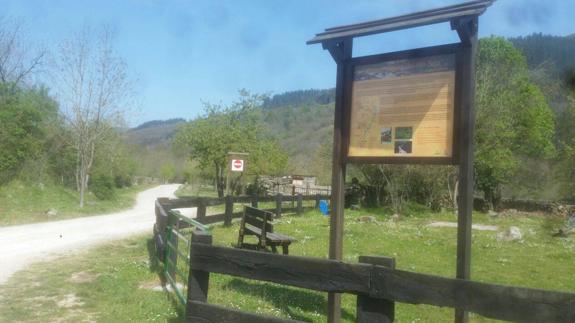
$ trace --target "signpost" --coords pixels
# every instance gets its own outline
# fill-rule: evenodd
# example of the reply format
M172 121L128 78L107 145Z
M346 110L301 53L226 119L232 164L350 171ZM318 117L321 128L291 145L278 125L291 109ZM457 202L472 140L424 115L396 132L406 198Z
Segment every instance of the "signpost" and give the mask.
M477 43L478 18L495 0L476 0L455 5L389 18L327 29L310 40L308 44L321 43L323 48L327 49L337 64L333 149L331 210L330 215L330 259L342 260L343 213L345 172L347 163L427 164L450 164L459 165L457 259L456 278L470 279L471 235L471 215L473 203L474 103L475 72L474 68ZM353 38L447 22L460 38L459 43L363 57L353 57ZM328 322L340 323L341 310L339 294L330 293L328 297ZM468 322L468 314L461 310L456 310L455 322Z
M231 195L232 193L230 190L230 180L233 173L240 173L240 176L245 171L246 161L249 155L248 153L232 152L228 152L228 165L226 172L226 195Z

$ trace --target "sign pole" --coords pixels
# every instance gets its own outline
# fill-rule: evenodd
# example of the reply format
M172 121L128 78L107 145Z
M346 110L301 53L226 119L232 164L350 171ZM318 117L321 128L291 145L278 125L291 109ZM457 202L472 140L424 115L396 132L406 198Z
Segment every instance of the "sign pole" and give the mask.
M457 30L462 42L463 47L461 55L461 75L460 80L461 92L461 126L459 130L460 142L459 177L457 251L457 257L456 278L470 280L471 256L472 218L474 191L474 143L475 111L474 107L475 95L475 55L477 44L478 18L473 18L452 22L452 28ZM455 314L455 323L465 323L469 321L468 313L457 308Z
M337 64L337 70L334 123L333 145L332 168L332 187L330 221L330 232L329 259L342 260L343 243L342 238L343 234L344 206L345 163L343 161L343 133L346 96L345 89L347 76L349 70L345 67L352 55L352 39L347 39L344 41L334 43L327 48ZM339 323L341 320L341 295L336 293L328 293L328 323Z

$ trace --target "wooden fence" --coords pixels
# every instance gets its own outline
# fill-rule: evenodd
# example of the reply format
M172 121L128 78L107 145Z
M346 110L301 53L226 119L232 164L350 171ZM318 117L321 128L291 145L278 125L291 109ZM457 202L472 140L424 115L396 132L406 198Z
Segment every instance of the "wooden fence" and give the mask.
M301 214L306 209L317 207L321 199L329 199L329 196L323 195L304 196L300 194L294 195L283 195L279 194L274 196L228 196L224 198L188 197L175 199L161 198L157 199L155 205L156 222L154 226L154 237L157 256L164 265L163 275L167 283L169 283L180 301L185 304L185 292L178 283L186 286L190 260L188 256L190 245L189 237L191 227L205 231L209 230L207 225L223 221L225 225L231 225L232 219L242 217L242 211L234 211L234 204L249 204L257 208L262 203L266 203L267 210L274 212L276 218L286 213L294 213ZM174 209L196 207L196 219L190 219L182 215ZM207 214L208 207L220 207L224 206L223 213Z
M256 206L260 202L276 202L273 212L286 212L289 208L283 208L282 203L295 204L289 211L303 210L302 203L304 197L300 197L294 202L291 196L256 198L245 197L227 197L223 199L203 198L158 199L156 203L156 223L154 227L158 255L166 262L166 230L174 225L169 218L174 208L198 207L197 223L186 224L193 227L186 262L188 267L185 297L186 303L186 321L191 322L221 323L226 322L298 322L292 320L262 316L207 303L210 272L275 283L324 292L346 293L357 295L357 322L394 322L395 302L432 305L459 309L495 319L524 322L575 322L575 294L569 293L500 285L448 278L395 269L394 258L361 256L358 263L348 263L339 261L306 257L281 255L212 245L212 236L205 224L220 222L231 223L232 218L241 216L239 212L233 212L234 203L249 203ZM206 207L221 205L226 205L224 213L206 216ZM314 205L326 196L313 198ZM175 254L182 256L181 250ZM177 226L185 227L185 223Z
M255 315L207 303L210 272L275 283L324 292L347 293L357 295L357 322L392 322L394 318L394 302L417 304L424 304L461 309L494 319L524 322L575 322L575 294L499 285L436 276L394 269L394 259L382 257L360 257L360 262L356 264L308 257L288 256L216 246L212 246L212 238L209 232L197 230L192 233L186 316L187 322L208 322L212 323L235 322L298 322L291 320Z

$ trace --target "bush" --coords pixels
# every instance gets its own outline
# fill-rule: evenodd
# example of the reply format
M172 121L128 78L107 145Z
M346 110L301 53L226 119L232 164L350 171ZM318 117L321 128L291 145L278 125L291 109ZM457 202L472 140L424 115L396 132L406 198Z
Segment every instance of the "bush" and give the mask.
M91 192L100 200L109 200L114 199L116 195L114 179L110 176L106 175L94 175L91 179L89 187Z

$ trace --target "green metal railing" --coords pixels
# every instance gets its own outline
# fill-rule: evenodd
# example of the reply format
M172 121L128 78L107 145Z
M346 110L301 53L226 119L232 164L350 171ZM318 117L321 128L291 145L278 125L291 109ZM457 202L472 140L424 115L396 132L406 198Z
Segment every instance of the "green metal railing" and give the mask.
M204 231L210 231L210 227L203 224L193 219L183 216L179 211L171 210L167 212L168 218L166 229L166 239L164 263L164 275L167 281L170 285L178 298L182 304L186 305L186 293L185 289L187 288L188 273L190 266L189 252L190 248L191 232L194 228ZM177 285L180 281L180 286Z

